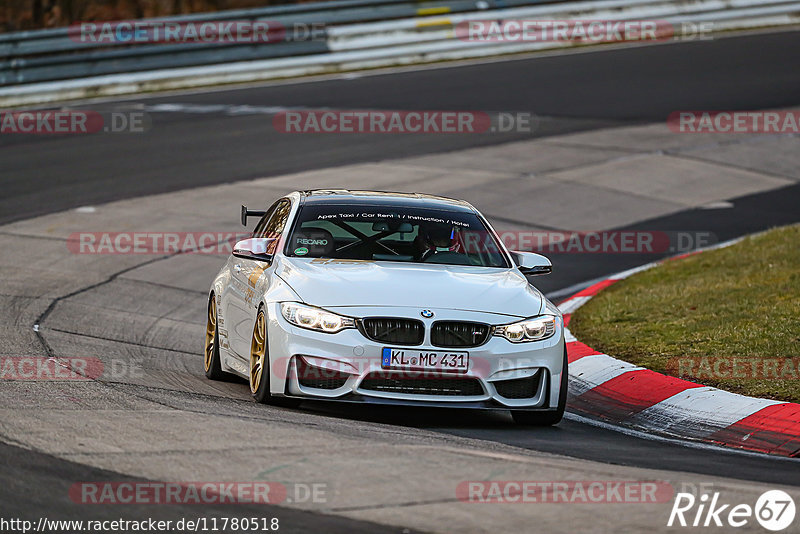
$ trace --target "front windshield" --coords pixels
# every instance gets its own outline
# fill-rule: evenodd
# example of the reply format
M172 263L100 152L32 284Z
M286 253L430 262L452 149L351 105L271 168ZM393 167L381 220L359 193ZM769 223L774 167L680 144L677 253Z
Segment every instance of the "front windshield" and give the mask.
M298 257L327 258L354 260L388 261L492 267L505 267L509 266L495 238L475 213L437 208L429 209L404 206L353 204L306 204L301 208L286 248L286 255Z

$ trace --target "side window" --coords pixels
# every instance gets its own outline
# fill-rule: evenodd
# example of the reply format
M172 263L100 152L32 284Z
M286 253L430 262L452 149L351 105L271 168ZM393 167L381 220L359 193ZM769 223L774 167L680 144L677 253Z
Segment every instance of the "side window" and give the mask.
M262 235L264 231L265 226L272 216L280 200L275 203L269 208L264 216L260 219L252 233L252 237L263 237Z
M259 223L254 232L254 237L273 238L279 238L285 228L291 209L291 202L286 199L281 199L273 206ZM277 240L270 245L267 253L274 254L277 244Z

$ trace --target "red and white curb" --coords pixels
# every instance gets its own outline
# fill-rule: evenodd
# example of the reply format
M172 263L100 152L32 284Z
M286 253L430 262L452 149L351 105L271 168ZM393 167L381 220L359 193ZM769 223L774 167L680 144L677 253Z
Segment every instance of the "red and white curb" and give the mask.
M655 434L791 457L800 457L800 404L744 396L658 373L614 358L596 351L578 340L566 329L566 339L569 364L569 412ZM635 273L656 266L657 262L613 275L578 292L559 305L567 326L573 312L605 288ZM736 240L712 248L733 244ZM680 259L690 254L685 254L671 259Z

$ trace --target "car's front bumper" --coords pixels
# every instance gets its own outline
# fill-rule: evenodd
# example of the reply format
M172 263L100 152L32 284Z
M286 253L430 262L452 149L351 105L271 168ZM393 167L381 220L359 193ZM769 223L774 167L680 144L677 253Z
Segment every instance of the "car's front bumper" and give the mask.
M382 348L398 346L371 340L354 328L330 334L303 329L289 324L280 314L279 304L270 304L268 329L272 394L313 399L366 403L440 406L485 409L514 409L549 410L557 407L564 359L563 324L559 318L555 334L546 340L526 343L512 343L501 337L491 336L481 347L446 349L431 346L427 335L423 344L412 349L438 351L449 350L469 353L469 369L463 373L404 371L398 374L381 367ZM513 321L513 318L468 311L434 309L436 320L459 320L499 324ZM401 308L381 308L371 310L353 309L355 317L367 315L416 318L417 309ZM431 320L423 320L429 333Z

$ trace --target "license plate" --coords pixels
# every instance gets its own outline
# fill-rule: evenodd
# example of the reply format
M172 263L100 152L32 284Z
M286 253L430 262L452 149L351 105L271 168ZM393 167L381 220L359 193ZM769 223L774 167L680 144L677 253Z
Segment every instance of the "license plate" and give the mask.
M426 370L433 370L457 372L466 372L469 368L469 352L436 351L386 347L382 349L382 368L387 369Z

